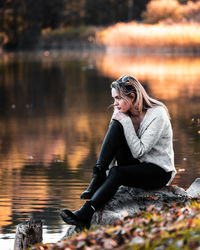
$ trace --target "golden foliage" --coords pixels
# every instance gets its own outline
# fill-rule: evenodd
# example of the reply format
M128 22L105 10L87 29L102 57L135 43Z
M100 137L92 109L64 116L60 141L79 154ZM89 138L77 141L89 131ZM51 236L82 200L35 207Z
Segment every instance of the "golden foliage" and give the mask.
M168 19L166 18L171 18L174 20L180 20L181 18L180 14L178 10L180 7L180 5L177 0L151 0L147 6L147 9L142 15L146 23L154 24L159 22L161 20Z
M142 17L144 18L144 22L146 23L153 24L159 23L160 21L171 22L173 23L178 21L179 22L184 22L188 21L193 22L200 22L200 1L195 2L189 1L185 4L181 4L176 0L151 0L147 5L147 10L143 12Z
M177 24L169 25L162 23L156 25L150 24L141 24L134 22L128 23L118 23L103 30L97 33L97 41L102 44L113 47L120 47L143 48L147 48L155 50L168 48L173 50L180 49L188 49L192 51L193 49L198 50L200 45L200 24L196 23Z

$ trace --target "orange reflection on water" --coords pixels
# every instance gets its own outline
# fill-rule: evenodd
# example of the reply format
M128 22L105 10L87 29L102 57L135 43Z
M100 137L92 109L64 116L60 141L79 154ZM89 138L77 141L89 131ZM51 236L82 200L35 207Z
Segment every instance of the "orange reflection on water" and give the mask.
M0 226L12 225L13 211L30 216L34 211L42 212L44 209L49 207L49 200L59 199L57 206L66 206L72 209L76 209L84 202L79 200L80 193L86 188L85 183L87 180L87 174L84 170L80 180L75 178L68 177L68 173L80 171L80 165L85 165L90 157L91 151L98 152L99 144L103 137L105 132L105 127L108 121L104 113L94 116L88 112L77 113L73 110L71 114L69 111L67 116L57 116L37 117L26 119L11 118L0 122L2 143L1 153L2 159L0 167L0 187L2 191L0 199ZM49 177L53 171L62 172L66 175L63 177L61 173L57 181L56 176L52 175L51 180ZM50 169L52 164L58 164L54 168Z
M34 120L27 121L23 121L13 118L4 122L0 122L0 126L2 127L2 139L1 143L6 145L2 149L3 161L7 168L8 169L18 169L23 168L24 161L30 162L42 162L44 166L55 160L60 160L65 161L67 156L68 166L71 169L76 169L80 163L84 161L84 159L88 157L91 141L99 138L103 138L105 125L107 121L106 117L103 113L102 116L90 117L89 114L83 113L75 114L71 113L70 117L58 117L58 116L42 118L34 118ZM0 168L0 172L1 174L5 168Z
M12 202L10 198L1 198L0 201L1 206L0 207L0 233L1 231L1 226L5 226L11 224L12 207Z
M187 95L191 96L200 96L200 58L186 57L148 56L142 56L123 54L112 53L108 53L101 57L101 60L97 61L97 66L100 71L104 74L116 80L120 76L126 74L130 74L134 76L144 83L147 81L148 83L148 88L151 90L152 96L161 98L162 99L174 99L178 97L183 96L187 91Z

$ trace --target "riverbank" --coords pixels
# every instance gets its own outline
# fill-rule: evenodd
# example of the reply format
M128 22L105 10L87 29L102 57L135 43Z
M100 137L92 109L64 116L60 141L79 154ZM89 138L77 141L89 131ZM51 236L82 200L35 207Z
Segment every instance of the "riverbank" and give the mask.
M89 231L85 231L65 240L59 242L34 246L32 249L61 249L118 249L174 249L199 249L200 245L200 199L193 199L193 200L184 204L173 204L162 209L155 208L154 206L149 206L146 211L138 213L133 217L128 217L123 221L119 221L111 226L97 228Z
M101 49L105 46L96 42L96 36L97 32L99 32L104 28L93 26L82 26L71 26L54 29L47 28L42 30L39 36L30 38L26 41L20 40L18 46L13 46L9 44L8 39L4 39L4 42L0 43L0 54L3 54L5 52L23 51L48 50L58 50L62 49L69 50L84 50Z
M129 22L127 23L117 23L108 27L88 26L81 26L77 27L73 26L59 28L54 30L50 29L46 29L42 30L41 35L34 44L27 44L19 48L19 50L30 49L42 49L46 50L61 49L66 49L70 50L77 49L85 50L92 49L99 49L103 50L108 49L126 51L132 51L135 53L161 53L184 54L200 54L200 23L170 23L148 24L133 22ZM0 53L4 52L1 48Z
M99 33L102 29L101 27L89 26L82 26L76 27L70 26L70 27L55 29L56 30L47 29L43 30L40 38L38 42L37 47L47 49L93 49L102 48L103 45L98 44L96 40L96 35L98 31Z
M200 53L200 23L169 23L171 24L161 23L152 25L134 22L130 22L126 23L119 23L106 27L89 26L71 27L61 28L54 30L47 29L43 31L36 47L47 49L96 49L110 49L108 48L123 50L132 50L136 52L146 53L148 52L155 53L178 53L185 54L191 53L196 54Z
M200 23L168 23L148 24L133 22L128 23L118 23L114 25L104 29L96 32L96 38L97 42L107 47L124 48L137 48L141 50L148 50L157 52L158 51L162 52L169 51L173 53L182 53L187 52L200 53Z

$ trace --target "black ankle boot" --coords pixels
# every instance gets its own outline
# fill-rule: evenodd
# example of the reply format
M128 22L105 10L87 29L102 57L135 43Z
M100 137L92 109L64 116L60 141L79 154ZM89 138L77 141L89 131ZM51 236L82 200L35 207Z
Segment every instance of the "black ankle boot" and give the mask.
M90 183L87 189L81 194L80 198L83 199L91 199L93 195L96 191L103 183L106 179L106 174L105 170L101 170L101 166L95 166L93 169L93 175Z
M75 225L79 227L79 228L83 228L85 227L89 229L91 220L93 215L95 211L95 208L91 205L91 201L86 201L84 205L78 210L74 212L69 211L71 210L65 209L61 210L60 215L63 220L68 224L71 225Z

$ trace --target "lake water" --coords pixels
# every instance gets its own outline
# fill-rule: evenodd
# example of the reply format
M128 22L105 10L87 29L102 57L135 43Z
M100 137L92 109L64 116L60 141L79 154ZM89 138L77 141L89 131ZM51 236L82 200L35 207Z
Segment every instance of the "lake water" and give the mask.
M91 170L96 161L101 144L109 123L112 110L108 108L112 101L110 94L110 83L123 74L131 74L140 80L151 96L164 102L168 107L171 115L174 134L175 164L178 172L172 184L187 188L200 174L200 58L192 56L146 55L112 53L114 52L101 53L94 51L85 52L67 51L41 51L39 52L5 54L0 57L0 177L0 239L1 249L5 250L13 248L16 226L25 220L31 218L41 218L44 223L44 242L55 242L63 236L66 229L66 226L59 216L59 210L65 207L74 210L79 208L84 203L79 198L80 194L88 185L91 175Z

